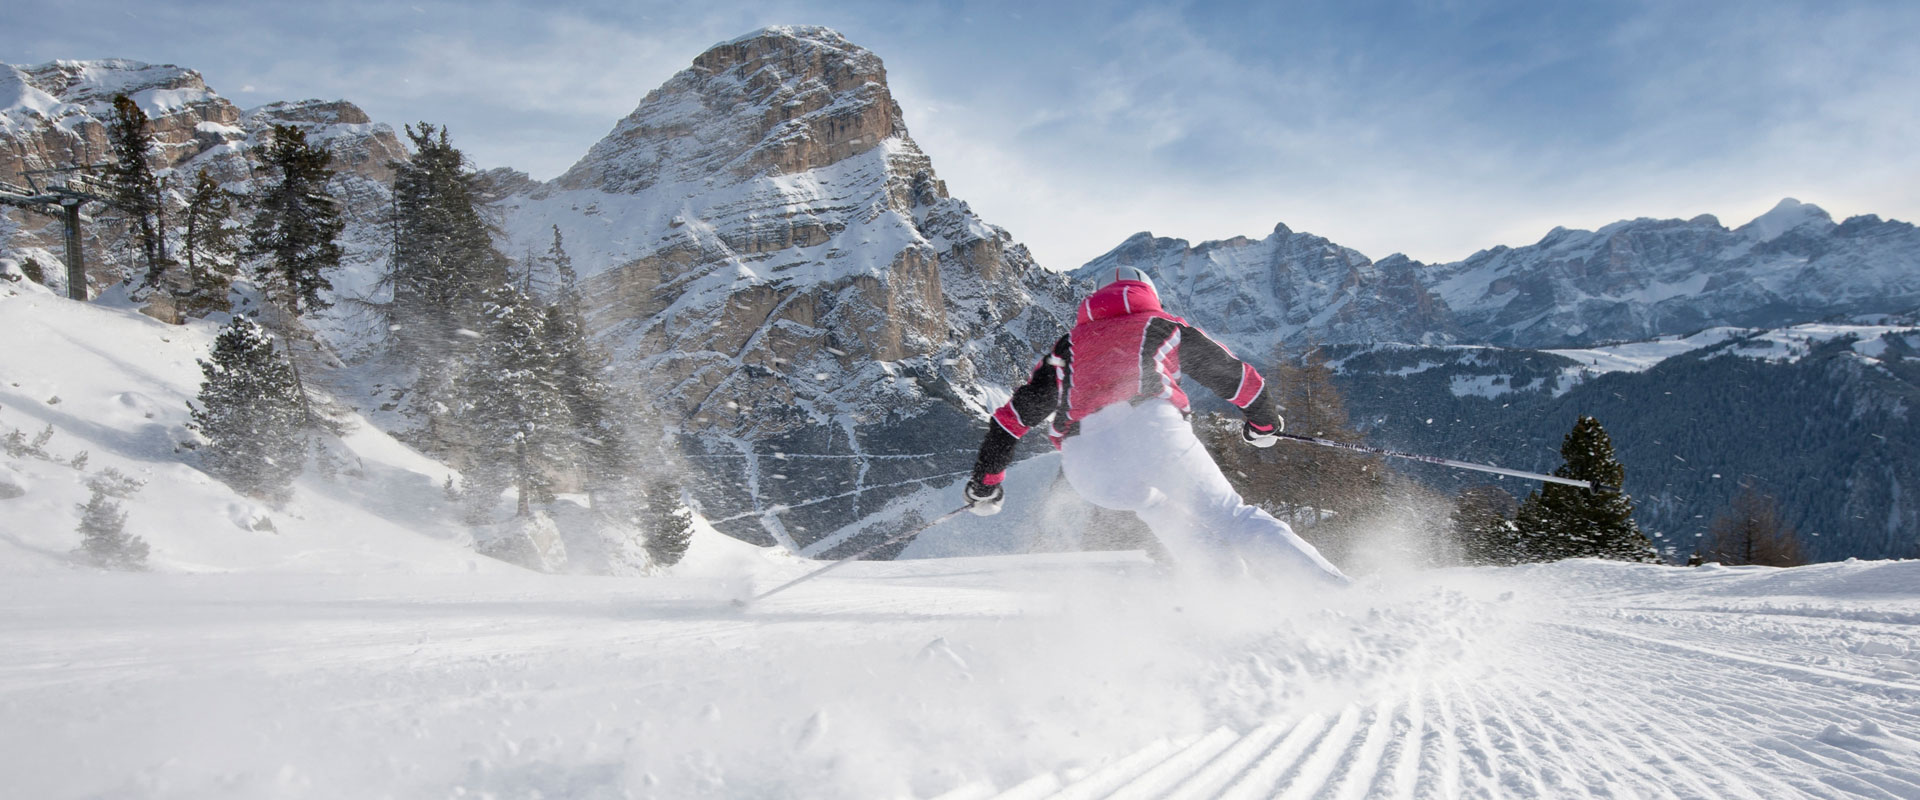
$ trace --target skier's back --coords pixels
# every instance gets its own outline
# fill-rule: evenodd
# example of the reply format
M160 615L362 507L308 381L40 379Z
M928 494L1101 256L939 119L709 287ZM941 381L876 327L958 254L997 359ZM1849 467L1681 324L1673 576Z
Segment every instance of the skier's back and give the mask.
M1341 584L1348 579L1282 521L1242 501L1196 438L1188 422L1190 402L1178 384L1183 373L1244 411L1244 439L1253 446L1270 447L1283 424L1257 371L1195 327L1164 311L1149 276L1135 268L1118 268L1112 280L1080 304L1076 326L1037 363L1028 382L994 413L964 494L976 514L996 514L1004 495L1001 483L1019 438L1052 415L1048 436L1061 451L1064 473L1079 494L1100 507L1135 512L1180 562L1218 563L1237 554L1267 552Z

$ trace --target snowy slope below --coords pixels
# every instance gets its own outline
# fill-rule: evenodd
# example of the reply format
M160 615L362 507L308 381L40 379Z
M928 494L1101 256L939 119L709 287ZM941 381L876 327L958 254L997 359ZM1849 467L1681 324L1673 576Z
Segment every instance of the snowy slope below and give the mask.
M30 440L51 425L45 457L0 455L0 461L24 493L0 502L0 572L62 571L71 567L66 556L79 544L77 505L88 498L85 480L112 468L145 484L122 503L129 531L151 545L150 566L161 571L409 572L510 572L518 569L471 552L471 536L439 509L446 502L440 487L450 471L355 418L347 435L329 442L341 470L331 481L309 470L296 485L295 499L279 510L239 495L195 466L187 408L203 380L195 359L206 358L219 326L211 320L173 327L123 308L70 302L44 292L0 288L0 389L0 434L17 428ZM84 468L74 468L72 458L85 451Z
M1894 798L1920 795L1920 561L1841 563L1788 570L1656 567L1595 562L1405 574L1334 596L1310 596L1281 587L1159 579L1136 553L861 562L741 612L725 603L740 587L722 579L612 580L537 576L413 578L83 574L32 576L0 583L0 776L23 797L928 797L1152 796ZM759 566L761 588L811 565Z
M1793 361L1808 354L1816 344L1849 337L1856 339L1853 350L1867 358L1879 358L1886 350L1889 337L1912 339L1920 336L1920 328L1912 324L1857 324L1811 323L1769 330L1717 327L1684 336L1664 336L1652 340L1582 349L1559 349L1543 351L1579 361L1593 372L1644 371L1669 358L1709 347L1733 339L1743 339L1740 343L1726 350L1723 354L1777 361Z

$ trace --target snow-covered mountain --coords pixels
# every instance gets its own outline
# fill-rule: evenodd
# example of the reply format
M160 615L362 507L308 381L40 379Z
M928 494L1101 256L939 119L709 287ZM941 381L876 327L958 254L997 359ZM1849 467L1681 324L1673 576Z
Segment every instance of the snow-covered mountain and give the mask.
M1731 230L1708 214L1688 220L1637 219L1589 231L1556 228L1535 245L1487 249L1458 262L1427 265L1396 254L1375 262L1348 248L1280 226L1265 240L1234 239L1197 245L1138 234L1075 272L1094 277L1106 266L1131 265L1150 269L1177 301L1178 312L1224 334L1295 342L1348 343L1375 342L1495 344L1531 348L1566 347L1685 334L1713 326L1775 327L1841 316L1909 311L1920 307L1920 232L1908 223L1863 214L1838 223L1817 207L1788 198L1766 214Z
M1084 282L1099 284L1113 267L1137 267L1150 273L1170 309L1253 355L1263 358L1278 344L1311 338L1321 341L1448 342L1456 338L1446 307L1421 283L1413 264L1402 258L1374 262L1359 252L1311 234L1295 232L1282 223L1265 239L1254 240L1243 237L1191 245L1187 241L1139 233L1072 273Z
M205 169L227 189L241 193L253 188L257 157L274 125L295 126L330 153L336 176L329 189L341 200L348 226L342 237L345 268L330 274L337 308L306 320L330 347L345 354L363 351L378 340L380 330L351 300L376 296L390 242L384 226L391 199L392 164L410 158L390 125L373 122L360 108L344 100L277 102L250 109L239 108L207 86L197 71L176 66L109 59L59 62L24 67L0 64L0 181L23 187L67 180L66 175L41 171L101 163L110 157L106 129L114 95L125 94L147 114L157 147L153 166L177 206L182 205L198 171ZM0 208L21 229L4 256L11 263L33 256L45 266L62 263L60 225L49 218L4 205ZM117 212L104 210L97 224L84 226L90 281L102 286L120 279L133 260L115 236ZM60 289L64 271L47 270Z
M1920 233L1910 224L1864 214L1836 224L1824 210L1789 198L1746 225L1729 230L1708 214L1685 221L1640 219L1615 223L1594 231L1555 229L1534 246L1486 250L1461 261L1420 270L1424 280L1452 310L1463 340L1531 347L1553 347L1685 333L1712 326L1775 327L1836 316L1908 311L1920 306Z
M985 412L1031 362L1033 344L1059 335L1073 303L1065 277L1042 270L1006 231L985 222L950 194L910 136L879 58L825 27L773 27L715 46L647 97L574 167L548 185L529 184L503 200L511 252L546 249L557 225L586 286L590 324L616 355L616 371L660 402L695 464L709 476L694 486L710 512L741 537L805 546L922 480L966 469Z
M587 290L590 321L616 357L617 377L656 402L703 477L690 482L706 510L737 536L802 546L875 512L898 493L966 469L985 412L1030 363L1032 343L1057 337L1071 311L1070 280L1039 268L1024 248L951 196L910 136L878 57L825 28L778 26L715 46L645 100L569 172L546 185L504 169L488 173L507 253L545 252L557 225ZM388 212L392 163L409 157L392 130L344 102L281 103L243 111L218 95L193 70L118 60L7 67L0 76L0 179L26 184L29 171L102 160L110 98L124 92L148 114L161 151L154 166L176 191L204 168L238 191L251 187L253 153L271 124L299 124L333 153L340 174L332 188L349 214L346 264L332 275L334 308L305 318L327 349L306 355L315 381L394 431L410 422L383 410L393 381L378 373ZM58 229L51 221L6 210L21 232L7 249L12 271L27 256L58 264ZM106 226L89 226L92 275L103 285L130 267Z

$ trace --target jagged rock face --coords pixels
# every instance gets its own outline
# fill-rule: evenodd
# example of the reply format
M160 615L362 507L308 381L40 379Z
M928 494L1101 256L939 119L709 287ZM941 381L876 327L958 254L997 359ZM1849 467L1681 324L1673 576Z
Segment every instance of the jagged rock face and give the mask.
M344 101L283 102L243 111L208 87L197 72L172 65L149 65L128 60L60 61L26 68L0 64L0 180L25 185L24 171L100 163L108 155L106 126L114 95L126 94L146 112L157 146L153 166L165 183L173 209L181 208L199 170L205 169L230 190L244 192L252 187L259 152L273 124L303 128L311 142L327 147L338 175L330 189L341 199L350 225L344 237L349 268L333 275L337 296L366 297L375 291L378 269L360 268L379 262L385 247L380 223L390 200L391 163L409 158L391 126L372 122L362 110ZM115 246L119 234L110 223L86 228L90 276L102 282L114 280L128 267L126 248ZM58 223L8 207L24 231L14 246L44 251L50 261L58 261L61 234ZM343 327L344 320L322 316L309 321L335 345L353 350L356 334Z
M1920 232L1907 223L1861 215L1838 225L1821 209L1789 199L1749 224L1730 230L1709 214L1689 220L1633 219L1590 232L1557 228L1533 246L1485 250L1459 262L1429 266L1397 254L1373 263L1357 252L1281 226L1266 240L1235 239L1190 246L1184 241L1139 234L1074 273L1092 279L1111 266L1136 266L1152 273L1174 309L1210 330L1245 341L1355 344L1382 341L1433 344L1455 342L1524 347L1565 347L1687 333L1714 326L1772 327L1841 315L1904 312L1920 305Z
M1142 268L1152 276L1166 307L1258 360L1268 357L1276 346L1318 342L1397 341L1426 342L1450 341L1452 332L1443 304L1420 284L1411 261L1395 257L1376 263L1352 249L1279 225L1267 239L1255 240L1242 237L1192 246L1184 240L1138 234L1073 273L1085 282L1103 283L1114 266Z
M197 72L167 65L155 66L121 60L96 61L57 61L33 67L0 66L0 135L9 140L10 152L0 154L0 180L25 186L25 171L99 163L110 154L105 123L111 111L113 97L121 93L148 101L141 104L149 116L158 150L156 168L170 168L219 143L218 130L236 125L241 111L210 91Z
M1712 326L1773 327L1836 315L1894 312L1920 307L1920 233L1905 223L1858 216L1839 226L1821 209L1789 199L1749 224L1730 231L1709 215L1684 221L1642 219L1612 224L1594 232L1556 229L1532 247L1485 250L1463 261L1426 268L1423 278L1454 312L1463 336L1470 341L1533 347L1567 346L1689 332Z
M881 59L825 28L776 28L717 46L698 56L690 67L653 92L578 164L554 181L555 187L635 194L663 182L704 180L721 176L746 179L765 173L792 174L825 167L880 146L884 140L907 133L900 110L889 94Z
M647 98L578 164L551 184L504 200L514 250L544 250L557 224L587 288L590 324L617 355L617 370L644 386L681 428L689 459L713 479L695 487L709 515L736 536L762 541L785 537L802 548L878 508L905 489L885 486L966 469L993 396L1021 379L1036 351L1062 332L1073 300L1066 278L1040 270L1025 249L951 196L907 131L878 57L824 28L771 28L712 48ZM795 507L777 516L753 515L782 505Z

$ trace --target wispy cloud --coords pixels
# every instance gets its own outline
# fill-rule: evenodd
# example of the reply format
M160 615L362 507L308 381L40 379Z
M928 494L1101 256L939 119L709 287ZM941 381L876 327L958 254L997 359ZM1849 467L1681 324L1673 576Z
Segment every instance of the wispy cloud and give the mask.
M648 93L711 43L774 23L829 24L884 57L911 128L955 193L1029 244L1047 266L1070 269L1141 229L1196 240L1263 234L1279 221L1379 256L1400 250L1425 260L1454 260L1486 245L1528 243L1555 225L1594 227L1623 217L1716 214L1736 224L1789 193L1841 215L1871 212L1912 220L1920 209L1920 59L1920 6L1907 2L1620 2L1581 4L1448 0L1327 4L1080 2L797 0L695 4L578 0L554 5L512 2L262 4L214 0L68 0L0 33L0 61L119 56L192 65L244 103L312 96L350 98L383 122L441 122L483 166L511 165L545 178L564 170Z

